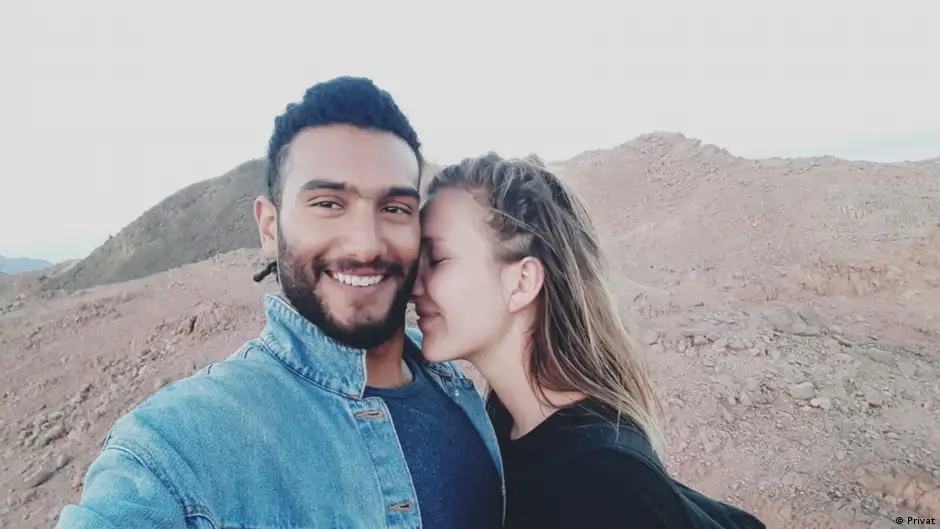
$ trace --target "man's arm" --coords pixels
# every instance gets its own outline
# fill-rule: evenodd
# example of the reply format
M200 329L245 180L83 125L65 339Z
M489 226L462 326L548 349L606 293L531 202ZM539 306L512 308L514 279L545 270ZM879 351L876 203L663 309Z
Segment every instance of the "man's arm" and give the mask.
M67 505L62 511L55 529L122 529L130 527L145 529L183 529L187 527L182 505L167 485L134 454L119 447L111 446L103 451L90 467L87 474L81 500L78 505Z

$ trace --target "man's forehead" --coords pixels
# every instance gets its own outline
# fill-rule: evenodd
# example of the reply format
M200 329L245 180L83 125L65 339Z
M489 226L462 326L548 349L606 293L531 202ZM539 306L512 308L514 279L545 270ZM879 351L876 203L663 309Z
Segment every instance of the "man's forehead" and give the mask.
M394 186L416 186L419 178L419 171L417 157L405 141L389 133L362 130L351 127L334 128L330 126L303 131L290 143L285 173L289 178L294 179L293 185L298 186L311 179L331 180L353 185L362 190L377 190Z

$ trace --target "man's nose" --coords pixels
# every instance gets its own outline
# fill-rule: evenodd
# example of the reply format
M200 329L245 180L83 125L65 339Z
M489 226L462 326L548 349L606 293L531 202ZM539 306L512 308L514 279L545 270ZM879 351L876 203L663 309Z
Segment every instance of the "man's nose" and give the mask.
M382 238L376 216L370 212L361 212L355 215L345 238L344 250L348 257L363 262L368 262L382 255L383 247Z

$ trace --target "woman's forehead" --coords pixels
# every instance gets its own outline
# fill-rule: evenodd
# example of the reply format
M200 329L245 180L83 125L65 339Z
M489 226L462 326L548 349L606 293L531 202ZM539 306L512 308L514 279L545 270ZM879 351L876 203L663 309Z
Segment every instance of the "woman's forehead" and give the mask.
M480 237L489 213L469 191L458 189L440 191L429 199L423 207L421 212L422 228L422 236L429 244L437 244L456 239L466 239L472 236Z

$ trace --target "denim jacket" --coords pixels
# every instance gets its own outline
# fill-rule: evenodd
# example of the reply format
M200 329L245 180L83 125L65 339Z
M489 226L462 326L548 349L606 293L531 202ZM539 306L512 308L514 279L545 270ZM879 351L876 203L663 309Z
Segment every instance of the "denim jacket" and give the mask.
M421 528L418 500L388 410L380 398L362 398L366 384L365 351L343 347L325 336L278 295L265 296L267 324L260 334L223 362L213 363L194 375L164 387L115 423L87 474L80 504L64 506L57 529L186 529ZM495 435L485 411L483 399L469 379L451 363L433 364L416 357L416 362L467 414L489 449L502 479L502 466ZM407 337L420 345L422 334L409 328Z

